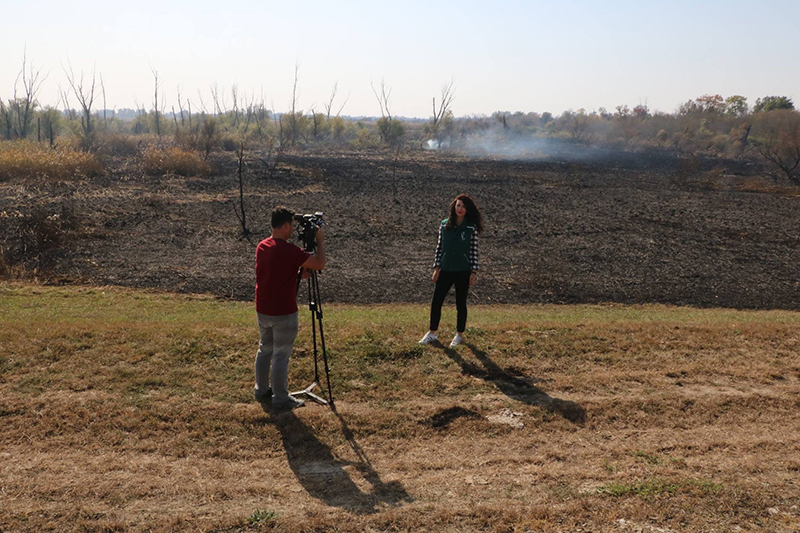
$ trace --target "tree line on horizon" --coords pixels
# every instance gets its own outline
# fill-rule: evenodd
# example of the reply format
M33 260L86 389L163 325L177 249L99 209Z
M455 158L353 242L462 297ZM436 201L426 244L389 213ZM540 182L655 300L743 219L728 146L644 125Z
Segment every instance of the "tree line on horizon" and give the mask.
M68 88L59 91L61 107L41 104L37 95L45 78L23 58L23 64L9 98L0 98L0 139L43 142L55 150L64 142L86 152L131 155L141 151L142 143L171 144L207 156L217 150L256 153L268 167L284 150L323 147L358 149L392 149L396 156L403 148L430 148L491 155L514 148L522 156L541 147L536 141L551 141L632 150L664 150L689 155L703 154L730 158L755 157L765 162L771 175L800 185L800 115L790 97L777 95L759 97L751 107L745 97L706 94L680 104L674 113L652 112L646 104L617 106L614 111L567 110L556 116L548 112L496 112L489 116L455 117L451 108L456 94L453 80L443 85L439 97L432 97L431 117L425 120L408 120L391 113L391 89L383 82L373 90L381 117L352 118L341 115L348 101L339 97L337 84L321 107L302 109L298 103L298 66L295 71L290 109L277 113L263 98L245 94L234 84L227 92L216 84L211 87L211 102L193 103L177 92L177 108L166 109L162 79L154 69L152 102L123 115L107 109L104 82L93 72L90 78L64 68Z

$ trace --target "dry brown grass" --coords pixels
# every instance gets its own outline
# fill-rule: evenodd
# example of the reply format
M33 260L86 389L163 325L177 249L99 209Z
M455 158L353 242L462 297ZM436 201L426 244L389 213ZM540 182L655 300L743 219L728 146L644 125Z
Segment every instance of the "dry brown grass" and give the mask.
M203 159L199 153L175 147L162 148L151 145L143 150L141 156L142 167L147 174L156 175L164 175L173 174L183 176L206 176L211 174L212 169L209 163Z
M744 192L763 193L779 195L789 197L796 197L800 196L800 187L787 182L780 182L776 183L773 179L766 177L749 177L738 180L738 184L736 190Z
M57 180L63 180L96 176L104 173L103 166L94 154L89 153L65 146L53 149L44 144L26 141L0 141L0 181L7 180L28 180L38 178L45 178Z
M403 531L793 531L800 528L800 416L800 314L791 312L748 312L648 306L548 306L476 307L471 310L468 344L456 350L415 345L427 319L423 306L327 306L325 324L338 411L314 405L286 414L267 413L251 400L252 361L258 339L250 304L109 288L48 288L5 283L0 290L0 530ZM301 328L290 376L293 387L303 387L314 378L307 311L301 311ZM443 319L443 335L455 318L449 311Z

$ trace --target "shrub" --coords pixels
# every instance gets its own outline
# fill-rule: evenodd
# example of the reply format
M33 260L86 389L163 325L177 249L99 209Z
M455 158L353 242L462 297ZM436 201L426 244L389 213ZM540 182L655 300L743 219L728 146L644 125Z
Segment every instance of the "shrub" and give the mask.
M120 133L109 133L103 133L100 143L101 144L100 151L106 154L117 156L128 157L138 155L141 149L140 144L140 140L131 135Z
M222 140L222 146L223 150L229 152L233 152L237 150L238 146L236 142L233 138L229 137L224 137Z
M379 137L366 128L362 128L357 130L355 137L349 144L351 148L359 150L362 149L374 149L380 147L380 141Z
M104 174L104 170L98 158L93 154L65 147L51 149L47 145L29 141L2 141L0 145L0 181L38 178L67 179L93 177Z
M800 113L793 110L783 109L763 112L753 115L753 142L759 154L769 167L768 174L776 180L780 177L788 178L793 184L800 185Z
M148 147L142 153L142 163L144 171L148 174L153 175L161 175L174 174L182 176L204 176L209 175L212 171L211 167L198 153L175 147L167 148Z
M406 129L403 123L399 120L387 117L383 117L377 121L377 127L382 141L391 147L395 148L401 145L404 137L406 133Z

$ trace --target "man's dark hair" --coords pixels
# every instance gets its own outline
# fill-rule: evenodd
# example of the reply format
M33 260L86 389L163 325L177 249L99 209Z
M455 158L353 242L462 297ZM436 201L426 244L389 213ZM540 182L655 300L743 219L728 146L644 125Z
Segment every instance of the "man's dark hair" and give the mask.
M272 228L278 228L284 225L284 224L293 220L294 213L287 208L282 206L278 206L272 211L271 218L271 224Z

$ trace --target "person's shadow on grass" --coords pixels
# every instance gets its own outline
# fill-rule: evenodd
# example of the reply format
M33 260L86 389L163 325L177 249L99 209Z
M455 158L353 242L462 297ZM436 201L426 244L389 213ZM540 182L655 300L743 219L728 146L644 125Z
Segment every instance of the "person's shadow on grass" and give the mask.
M486 353L470 343L464 343L467 347L483 366L483 368L466 360L454 348L445 348L445 353L461 367L463 373L472 376L494 383L500 391L510 398L543 408L548 411L559 415L574 423L581 424L585 423L586 414L584 408L575 402L552 397L533 384L542 380L513 375L496 364Z
M275 412L265 406L265 411L270 414L268 421L279 430L289 466L303 487L311 496L320 500L330 506L343 508L356 514L370 514L378 512L381 503L394 507L413 501L400 482L394 481L385 483L374 469L365 453L357 442L342 416L334 409L335 414L341 425L344 436L356 454L357 460L351 461L335 457L330 447L319 440L312 429L306 424L292 411ZM351 465L371 486L371 491L364 491L356 484L345 468Z

